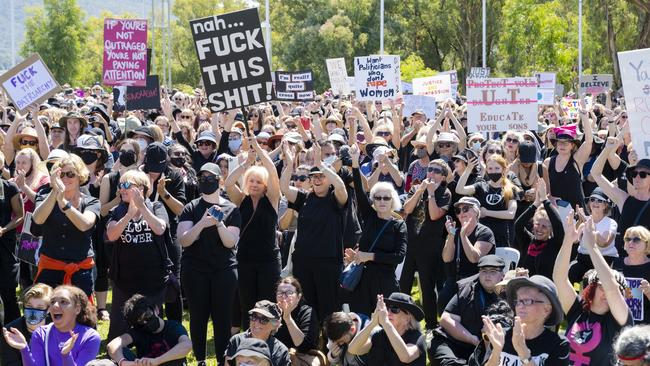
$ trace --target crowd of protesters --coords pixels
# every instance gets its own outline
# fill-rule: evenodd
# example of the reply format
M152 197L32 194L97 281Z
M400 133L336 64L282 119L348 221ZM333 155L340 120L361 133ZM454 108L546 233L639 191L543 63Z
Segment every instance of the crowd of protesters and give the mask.
M198 364L283 365L444 365L650 365L650 272L650 159L639 159L632 144L624 98L606 93L582 104L575 120L557 105L540 107L536 130L468 133L467 107L462 96L439 103L433 116L419 109L406 116L402 99L360 103L352 96L333 96L329 91L309 102L273 102L213 113L201 88L190 93L162 88L160 109L127 111L114 109L112 94L97 85L83 89L69 88L22 113L0 94L0 206L0 297L4 306L0 365L184 365L191 351ZM96 330L98 322L109 322L106 360L98 360L101 339ZM340 285L355 273L359 281L350 288ZM208 322L213 326L212 347L208 347ZM189 333L182 325L183 315L189 316ZM632 290L626 277L637 282Z

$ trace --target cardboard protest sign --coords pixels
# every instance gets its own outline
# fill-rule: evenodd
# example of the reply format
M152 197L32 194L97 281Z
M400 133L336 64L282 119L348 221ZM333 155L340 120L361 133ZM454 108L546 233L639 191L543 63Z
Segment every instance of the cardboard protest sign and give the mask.
M127 86L117 86L113 88L113 111L125 111L127 107L126 103L127 103L126 95L127 93Z
M580 103L578 99L568 98L562 98L560 104L560 106L564 111L569 119L574 119L574 120L578 119L579 113Z
M451 96L454 100L457 96L458 88L459 84L458 80L457 71L455 70L451 70L449 71L444 71L439 73L438 75L449 75L450 77L451 89Z
M113 86L145 86L147 73L147 20L141 19L118 19L106 18L104 21L104 43L103 66L103 84Z
M637 50L618 53L620 72L621 70L621 78L624 90L628 118L633 145L639 159L650 158L650 49Z
M537 100L539 105L553 105L554 103L555 90L553 89L537 89Z
M468 128L470 132L500 132L510 130L533 130L537 128L537 111L538 111L536 94L537 90L537 79L529 77L508 78L467 79Z
M388 55L370 55L372 56L355 57L354 63L356 99L362 101L378 101L396 98L401 91L400 56Z
M538 88L541 89L553 89L555 88L556 80L556 73L554 72L535 72L533 76L537 79L538 83Z
M564 85L562 84L556 84L555 89L555 95L558 96L564 96Z
M315 96L313 84L313 74L311 70L306 71L292 72L276 71L275 76L275 84L276 98L279 100L289 100L294 101L309 100L313 100Z
M424 95L434 97L437 102L443 102L452 97L451 83L450 74L444 74L422 78L413 78L413 90L415 95Z
M5 91L16 107L21 112L25 111L30 105L35 103L39 104L46 100L51 96L55 94L61 89L59 85L52 74L38 54L34 54L29 57L0 76L0 83Z
M625 299L628 306L631 311L634 320L637 321L643 320L644 316L644 299L645 297L641 288L640 287L641 281L644 279L640 278L626 277L628 288L626 290L626 294Z
M157 75L151 75L147 77L147 85L144 87L127 87L126 92L126 109L129 110L154 109L160 108L159 79Z
M467 77L467 79L474 79L489 78L490 74L490 68L488 67L472 67L470 72Z
M355 80L356 79L352 76L348 76L347 79L348 87L349 87L351 91L356 91Z
M347 79L348 78L346 66L344 58L336 58L334 59L326 59L326 63L327 67L330 84L332 91L335 95L350 94L350 88Z
M612 88L613 84L613 74L596 74L594 75L584 75L580 76L579 81L579 94L583 95L587 94L596 95L603 93Z
M190 21L190 25L195 45L209 106L213 112L237 108L268 101L273 100L273 84L257 8L243 10Z
M417 95L404 95L403 98L404 103L403 116L408 117L414 112L419 109L423 110L427 117L427 118L432 119L435 117L436 109L436 102L435 98L431 96Z

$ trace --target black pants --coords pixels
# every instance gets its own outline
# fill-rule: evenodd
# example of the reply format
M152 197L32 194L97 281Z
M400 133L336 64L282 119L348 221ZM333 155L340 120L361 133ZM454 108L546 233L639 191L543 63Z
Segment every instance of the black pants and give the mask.
M207 326L210 318L212 319L214 334L214 343L216 355L219 364L223 363L224 353L227 347L230 336L231 319L233 299L237 288L237 270L233 268L220 270L210 273L204 273L196 271L191 268L183 267L181 281L184 288L188 303L190 316L190 329L193 351L198 362L206 359Z
M124 334L130 327L126 319L123 314L123 308L126 301L137 292L131 292L120 289L118 285L114 283L112 290L112 304L110 312L110 321L109 330L107 338L109 341ZM165 290L165 286L154 294L146 295L158 308L160 312L162 308L162 304L164 300Z
M71 284L83 290L86 295L90 297L93 291L93 273L92 269L84 270L86 269L81 269L72 275ZM65 275L65 271L48 270L44 269L35 281L36 282L46 284L54 288L63 284L63 280Z
M182 292L180 290L172 302L171 299L166 299L164 306L164 313L167 319L182 322L183 310ZM177 239L173 239L173 245L168 247L168 253L171 260L174 265L173 272L176 277L180 278L181 267L180 260L181 260L182 248Z
M432 250L427 252L422 250L412 250L407 252L400 280L400 287L403 293L410 294L413 286L415 272L418 272L422 297L422 304L425 315L426 329L434 329L437 325L437 305L438 299L437 292L441 292L444 284L444 277L443 264L441 258L441 252Z
M339 279L343 265L337 259L299 258L293 257L293 275L300 281L306 302L312 306L317 312L319 323L332 313L340 310L339 291L340 286Z
M576 257L576 261L572 262L569 271L569 280L573 283L581 282L583 277L586 272L594 268L593 264L589 255L585 254L578 253ZM607 264L611 266L612 262L617 258L615 257L607 256L603 256Z
M104 292L109 290L109 278L108 273L112 257L112 252L113 244L111 243L105 242L104 237L105 226L108 220L104 218L101 221L102 225L97 226L96 234L94 236L94 246L96 269L97 274L94 286L96 292Z
M430 346L427 351L428 351L429 359L432 366L456 366L467 365L467 360L472 353L473 349L469 344L468 347L459 347L444 337L436 334L433 338Z
M13 248L15 248L15 239L7 238L2 238L8 241L6 243L0 242L0 297L4 306L4 317L0 319L0 326L10 322L21 316L16 296L16 288L18 284L19 268L19 263L13 252Z
M399 291L399 286L395 276L395 272L392 266L381 266L384 268L379 268L371 265L364 268L361 279L355 290L351 294L349 299L350 303L350 311L357 313L361 313L370 316L373 312L376 306L377 300L377 295L383 294L386 299L391 293Z
M277 283L280 278L281 267L280 257L276 260L271 262L254 262L238 261L238 283L242 325L242 329L248 329L249 323L247 312L252 309L257 301L262 300L276 301L275 291Z

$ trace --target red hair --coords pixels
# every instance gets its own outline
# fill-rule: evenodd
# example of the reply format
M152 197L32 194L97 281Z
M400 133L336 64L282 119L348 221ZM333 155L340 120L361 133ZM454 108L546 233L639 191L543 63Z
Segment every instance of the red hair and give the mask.
M594 283L590 283L587 287L585 287L582 293L583 302L582 307L584 311L590 311L590 309L593 303L598 285L598 284L599 283L595 282Z

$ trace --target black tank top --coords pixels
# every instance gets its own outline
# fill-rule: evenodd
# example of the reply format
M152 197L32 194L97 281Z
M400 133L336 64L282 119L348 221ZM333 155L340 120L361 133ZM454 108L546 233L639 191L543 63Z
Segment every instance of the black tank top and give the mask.
M556 165L557 155L550 158L549 169L550 194L553 196L569 202L574 209L576 205L580 205L581 207L585 207L584 200L584 194L582 186L582 176L572 154L564 169L560 172L556 171Z
M251 197L247 195L242 201L240 206L241 218L241 229L237 252L237 260L245 261L266 262L278 260L280 256L280 249L276 242L276 233L278 218L278 214L265 194L259 201L256 210L253 209L253 203Z

